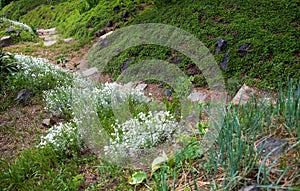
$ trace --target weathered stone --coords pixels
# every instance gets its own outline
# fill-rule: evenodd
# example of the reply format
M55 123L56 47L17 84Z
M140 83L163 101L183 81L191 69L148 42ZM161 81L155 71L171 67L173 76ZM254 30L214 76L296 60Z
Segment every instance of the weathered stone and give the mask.
M167 97L172 96L172 90L170 89L166 89L163 94L163 96Z
M49 119L45 119L42 121L42 125L46 127L49 127L54 124L54 121L53 120L48 118Z
M128 18L130 15L131 14L127 11L123 12L122 13L122 17L124 18Z
M115 6L114 8L113 6L113 11L119 11L120 10L120 6Z
M36 31L40 34L38 35L52 35L56 33L57 32L56 28L51 28L49 29L39 29Z
M146 89L148 85L143 83L142 84L138 84L136 87L136 89L142 90Z
M244 58L247 54L248 52L248 50L247 50L249 46L250 45L244 42L238 49L238 53L241 53Z
M215 55L218 54L219 51L225 50L227 46L227 42L224 38L220 38L215 45Z
M1 47L4 47L10 45L11 41L12 41L12 37L10 36L5 36L0 39L0 43Z
M64 42L71 43L69 42L74 42L74 39L72 38L68 38L64 39Z
M100 37L101 40L105 39L106 37L113 33L113 31L111 31L105 34Z
M208 96L209 95L207 95L203 93L197 92L195 89L187 98L193 102L197 102L202 103L205 101Z
M98 69L95 67L91 67L93 68L90 68L82 72L83 75L86 76L90 76L98 72Z
M32 91L31 93L30 91L26 89L23 89L19 91L17 96L17 100L21 102L25 102L25 103L29 101L32 95Z
M50 8L52 11L55 7L54 6L50 6Z
M128 67L129 64L132 60L132 58L128 58L123 64L121 68L122 75L124 73Z
M256 147L258 152L262 152L262 156L263 158L267 156L271 159L279 158L283 151L285 146L287 146L287 141L282 139L277 139L271 136L272 137L264 137L258 140L256 144Z
M96 33L96 37L99 37L105 34L107 32L104 30L100 30L100 31Z
M234 103L232 104L239 105L237 104L243 105L252 99L253 97L256 93L256 91L252 88L251 88L245 84L240 88L240 89L235 96L232 101Z
M220 63L221 68L224 70L226 70L228 66L229 56L230 58L230 52L227 52L224 57L224 60L221 62Z
M112 27L113 26L113 22L112 21L108 21L106 24L106 27Z
M57 42L56 40L51 40L53 41L46 41L44 42L44 46L51 46Z
M58 35L51 35L49 36L44 36L44 40L47 41L51 41L58 40L56 39L60 36Z
M6 33L10 34L11 33L15 33L15 30L11 28L7 28L5 29Z

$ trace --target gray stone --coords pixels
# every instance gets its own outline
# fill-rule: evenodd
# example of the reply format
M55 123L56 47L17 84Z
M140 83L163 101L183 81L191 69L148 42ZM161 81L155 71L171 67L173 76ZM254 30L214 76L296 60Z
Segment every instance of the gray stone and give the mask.
M44 42L44 46L51 46L57 42L58 41L54 40L52 41L46 41Z
M229 56L230 58L230 52L227 52L224 57L224 60L221 62L220 63L221 68L224 70L226 70L228 66Z
M74 42L74 39L72 38L68 38L64 39L64 42L71 43L69 42Z
M104 30L100 30L100 31L96 33L96 37L98 37L102 36L107 32Z
M237 93L233 99L232 102L235 105L239 105L237 104L243 105L245 104L252 99L255 94L256 96L256 91L252 88L251 88L245 84L243 84L243 85Z
M25 103L29 101L32 95L32 91L31 93L30 91L26 89L23 89L19 91L16 99L21 102L25 102Z
M49 126L52 125L52 120L48 118L49 119L45 119L42 121L42 125L47 127L51 127Z
M106 24L106 27L112 27L113 26L113 22L112 21L108 21Z
M127 11L123 12L122 13L122 17L125 18L129 17L130 15L131 14Z
M6 28L6 33L10 34L11 33L15 33L15 30L11 28Z
M285 146L287 146L287 141L282 139L277 139L271 136L272 137L264 137L260 139L256 142L257 151L260 152L262 152L262 156L263 158L267 156L269 156L271 160L271 158L279 158L283 151Z
M58 40L56 39L60 36L58 35L51 35L49 36L44 36L44 40L47 41L51 41Z
M146 88L147 88L148 85L146 84L138 84L136 87L136 89L143 90Z
M49 29L39 29L36 31L40 34L38 35L51 35L56 34L57 31L56 28L51 28Z
M246 49L248 49L250 45L244 42L238 49L238 53L239 53L243 56L241 57L245 57L248 53L248 50Z
M4 47L10 45L11 41L12 41L12 37L10 36L5 36L0 39L0 43L1 47Z
M225 50L227 46L227 42L224 38L220 38L215 45L215 55L218 54L219 51Z
M128 67L129 64L132 60L132 58L128 58L123 64L121 68L121 73L124 74L124 73Z
M172 96L172 90L170 89L166 89L163 94L163 96L167 97Z
M82 72L83 75L88 77L89 76L90 76L98 72L98 69L95 67L91 67L93 68L90 68Z
M205 101L208 96L208 95L203 93L197 92L195 89L187 98L193 102L197 102L202 103Z

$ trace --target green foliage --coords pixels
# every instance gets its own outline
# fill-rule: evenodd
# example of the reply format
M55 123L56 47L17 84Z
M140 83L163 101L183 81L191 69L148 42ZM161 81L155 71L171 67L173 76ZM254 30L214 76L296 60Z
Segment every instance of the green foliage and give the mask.
M79 174L78 175L76 163L72 162L67 163L65 162L60 162L53 151L50 147L47 147L42 149L28 150L24 151L18 158L14 160L9 163L1 160L0 187L6 190L51 190L54 188L60 190L78 190L82 184L83 179L83 175Z

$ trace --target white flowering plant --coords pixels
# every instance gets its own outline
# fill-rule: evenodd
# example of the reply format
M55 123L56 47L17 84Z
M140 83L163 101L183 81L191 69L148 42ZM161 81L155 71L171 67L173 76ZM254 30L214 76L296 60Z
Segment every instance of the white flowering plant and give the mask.
M15 55L14 58L16 60L17 64L18 71L13 73L9 78L9 83L10 81L9 87L14 90L27 89L34 92L39 92L41 91L55 88L57 86L65 86L71 84L73 78L73 74L69 73L62 69L56 66L51 65L48 60L45 59L22 55Z
M178 130L179 126L174 117L170 112L166 111L161 111L156 113L149 112L148 114L140 113L135 117L121 124L117 123L113 125L114 132L111 135L110 145L107 145L104 147L105 155L112 157L110 158L125 157L138 157L142 153L165 142L172 141L174 132Z
M39 145L39 147L45 147L46 145L50 145L57 154L62 157L68 157L77 156L84 148L84 144L77 127L75 123L73 122L70 122L66 123L61 123L57 125L56 125L49 129L46 136L41 137L41 141Z
M15 21L2 17L1 19L3 22L8 23L14 28L19 29L23 29L21 30L27 31L31 33L34 33L33 29L29 26L23 23L16 21Z

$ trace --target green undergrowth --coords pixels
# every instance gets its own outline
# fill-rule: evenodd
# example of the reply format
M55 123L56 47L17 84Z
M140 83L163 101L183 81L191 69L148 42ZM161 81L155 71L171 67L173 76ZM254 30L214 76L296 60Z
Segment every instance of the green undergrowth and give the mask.
M82 42L82 45L94 39L96 33L99 29L104 28L107 22L111 21L114 23L120 23L121 21L123 11L129 11L131 15L135 15L135 11L140 9L142 4L148 3L151 1L106 1L102 0L94 1L81 0L67 1L55 4L39 3L41 6L26 7L31 10L17 17L13 14L19 10L14 9L14 4L19 5L28 2L24 0L20 0L5 7L0 13L0 14L6 12L7 17L19 20L28 24L36 28L49 28L56 27L60 33L61 33L66 37L73 37ZM113 8L119 6L120 10L113 10Z

